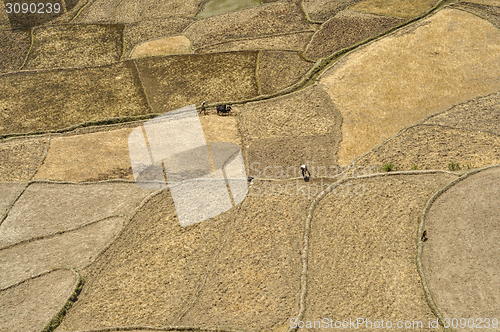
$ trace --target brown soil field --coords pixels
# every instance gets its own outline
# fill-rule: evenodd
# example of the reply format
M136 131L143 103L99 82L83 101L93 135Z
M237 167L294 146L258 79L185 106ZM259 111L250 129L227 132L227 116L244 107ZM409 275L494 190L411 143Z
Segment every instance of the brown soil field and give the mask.
M500 28L500 5L496 6L492 6L474 3L466 2L461 2L461 3L454 5L453 8L462 9L477 15L482 18L486 19L496 26L498 28Z
M288 318L298 310L298 290L300 279L300 252L302 241L303 221L307 199L301 196L249 196L243 202L239 211L233 209L216 217L191 226L180 228L170 195L167 189L147 203L125 229L121 236L95 263L85 270L86 286L72 310L67 315L60 328L68 331L115 326L145 325L149 326L190 325L205 327L225 326L268 330L286 325Z
M365 166L376 166L380 169L387 164L392 163L397 170L409 170L416 166L420 169L435 169L448 170L450 163L458 163L460 168L464 169L471 168L479 168L491 165L500 164L500 137L489 133L447 128L436 125L418 125L408 129L360 159L355 164Z
M415 235L419 226L418 218L427 200L433 193L455 178L453 175L439 173L435 174L382 176L372 178L351 180L329 194L316 206L311 223L305 320L316 321L320 317L326 317L341 321L362 317L380 321L382 317L395 323L399 320L422 320L426 325L428 320L436 320L427 304L415 261L416 250L415 243ZM360 326L363 331L373 331ZM419 329L406 329L411 332ZM428 329L435 332L441 329Z
M30 35L29 31L0 31L0 44L2 47L2 55L0 58L0 73L10 72L14 71L18 71L25 59L30 46Z
M304 54L307 58L315 60L331 55L337 51L372 37L379 35L404 22L404 20L394 17L376 15L352 11L343 11L323 24L321 28L313 37Z
M198 55L183 55L147 58L135 60L151 106L156 113L162 113L191 104L200 105L202 101L206 100L208 104L217 102L246 99L257 95L257 89L255 71L257 52L239 52L235 53L225 53Z
M202 126L206 141L209 142L230 142L242 146L242 140L241 135L238 128L238 121L236 116L219 116L215 114L207 114L209 115L200 116L199 118Z
M89 4L73 22L78 23L134 23L150 19L162 18L170 16L181 17L194 17L198 10L202 2L201 0L173 0L168 2L157 0L153 1L117 0L96 0Z
M195 50L195 53L211 53L250 50L272 50L293 51L302 52L313 35L313 31L302 32L285 34L259 38L241 39L199 48Z
M79 185L36 183L30 185L9 212L8 216L0 226L0 248L36 237L44 236L70 230L86 224L114 216L121 215L126 215L131 212L150 191L139 187L134 183L103 183Z
M272 3L246 9L240 11L217 16L197 21L191 25L183 33L193 41L193 47L197 48L234 40L243 38L256 37L261 37L278 34L311 30L311 25L306 22L299 5L293 2L285 1Z
M6 209L8 209L18 195L24 188L26 184L17 182L7 182L3 183L0 183L0 217L4 213Z
M34 29L34 38L33 45L24 69L45 69L69 67L84 67L106 65L119 61L122 51L122 45L123 25L66 25L64 26L42 27Z
M132 125L127 127L108 131L52 138L47 156L43 164L38 171L35 178L40 180L45 179L59 181L68 181L81 182L114 179L133 179L128 148L128 136L133 129Z
M167 36L175 35L180 33L195 19L180 17L168 17L168 18L149 20L128 24L125 25L123 35L124 41L127 46L128 56L133 49L134 46L142 42L151 40Z
M310 18L314 21L319 21L324 22L338 13L357 3L362 0L339 0L335 1L325 0L303 0L303 6Z
M330 69L321 77L320 82L340 110L343 119L342 130L343 136L339 152L339 163L345 165L409 125L417 123L429 115L446 109L456 104L500 90L500 68L495 58L490 55L500 53L500 31L488 22L474 15L457 10L443 9L421 23L375 42L349 55Z
M30 180L40 166L46 153L48 141L46 138L30 138L26 139L15 139L0 141L0 181L23 181Z
M305 89L283 96L271 99L235 106L235 110L242 112L244 116L245 126L251 139L267 139L271 138L300 137L331 134L340 138L340 114L327 94L319 86L315 85Z
M376 14L395 16L403 18L412 18L423 14L434 6L439 1L435 0L389 0L391 1L383 0L365 0L354 5L349 9L363 11Z
M432 116L425 120L424 123L455 127L469 130L484 131L500 135L500 92L498 92L493 94L478 98L455 106L445 111Z
M105 118L141 115L150 112L136 69L133 62L129 61L103 67L19 73L15 75L9 74L0 77L0 85L6 87L0 91L0 115L3 119L0 134L53 130L62 128L88 121L93 121Z
M78 275L74 272L69 270L57 270L41 276L27 281L6 290L0 291L0 330L12 332L41 331L59 311L64 305L75 289L79 281Z
M6 12L6 8L4 2L0 2L0 30L10 30L11 28L9 20L8 15Z
M273 51L262 51L259 57L258 68L258 76L262 94L273 94L297 82L313 66L313 63L306 62L300 57L298 53L293 52Z
M500 258L499 254L500 225L498 221L500 196L498 186L500 179L500 169L496 167L477 173L454 185L435 200L427 214L425 224L428 240L423 244L422 263L431 294L443 317L448 318L458 317L471 318L482 317L480 318L498 317L500 293ZM463 329L459 328L454 331L471 331L476 329Z
M81 269L90 264L104 247L110 243L123 227L124 218L120 217L116 217L103 220L84 227L77 230L46 238L29 242L19 244L0 251L0 262L3 268L0 271L0 289L6 288L26 279L40 274L61 266Z
M138 58L152 56L172 55L179 54L187 54L192 53L191 44L190 40L184 36L173 36L171 37L166 37L142 43L136 46L131 54L131 58Z
M465 0L461 0L460 3L464 3L465 2L469 3L473 3L485 5L495 6L500 7L500 0Z

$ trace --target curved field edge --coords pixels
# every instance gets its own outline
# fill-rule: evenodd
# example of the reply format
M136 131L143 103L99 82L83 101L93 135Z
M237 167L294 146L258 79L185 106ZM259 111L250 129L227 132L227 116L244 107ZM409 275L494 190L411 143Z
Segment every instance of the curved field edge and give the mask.
M417 245L417 254L416 259L417 269L422 281L423 290L429 307L438 319L440 324L444 327L444 319L431 294L425 275L422 264L423 242L420 235L423 233L427 216L434 202L442 195L448 191L452 187L473 175L492 168L498 168L500 165L493 165L490 166L474 170L464 174L436 192L427 202L425 207L421 214L419 226L416 239ZM444 331L452 332L452 328L444 328Z
M300 80L292 85L272 94L262 95L240 100L231 100L219 101L215 103L205 104L207 109L214 108L220 104L227 104L238 105L256 101L266 100L288 94L313 84L320 78L322 74L344 56L354 51L360 47L380 39L396 31L425 18L431 14L439 10L450 3L456 2L458 0L440 0L436 5L423 14L417 17L392 28L383 33L359 42L355 44L337 51L328 57L317 60L313 66L304 74ZM72 131L76 129L94 126L118 124L151 119L164 113L149 113L141 115L121 117L104 118L98 120L88 121L55 130L46 130L27 133L11 133L0 135L0 140L11 137L40 135L52 133L63 133ZM28 72L51 71L49 70L44 70L22 71ZM303 58L310 63L314 60ZM150 103L148 99L148 106L151 107ZM199 111L201 106L196 106ZM102 66L92 67L97 68ZM142 87L143 92L145 87Z
M456 176L457 173L439 170L425 170L423 171L404 171L383 173L354 177L344 177L332 184L328 185L328 187L315 196L313 200L307 209L307 215L304 224L304 232L303 247L301 255L302 265L299 311L296 317L297 321L301 321L304 317L305 313L305 303L307 291L308 254L309 250L309 246L311 223L313 216L315 210L320 201L330 193L337 187L353 179L364 179L387 176L410 175L435 174L451 174ZM293 332L298 330L298 325L295 327L290 327L287 332ZM431 306L431 310L435 313ZM441 318L440 322L443 322Z

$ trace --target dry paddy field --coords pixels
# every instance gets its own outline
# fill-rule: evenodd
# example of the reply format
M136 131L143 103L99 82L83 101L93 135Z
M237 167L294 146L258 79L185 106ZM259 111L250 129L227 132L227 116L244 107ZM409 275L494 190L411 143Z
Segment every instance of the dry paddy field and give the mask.
M500 69L497 58L490 55L500 53L500 31L489 22L466 12L450 9L443 9L427 19L371 44L349 55L336 64L321 77L320 83L329 94L342 115L342 140L339 152L339 163L345 165L409 125L419 122L429 115L446 109L458 103L500 90ZM469 29L473 25L476 29Z
M300 283L300 255L304 217L307 198L300 196L270 195L249 195L239 208L232 209L217 217L185 228L179 226L172 200L167 190L150 200L138 213L120 237L94 264L84 271L87 284L78 301L60 327L61 332L115 326L145 325L152 326L199 326L203 327L222 326L267 330L286 328L288 318L298 310L298 290Z
M304 0L302 3L303 8L310 18L312 20L316 22L324 22L333 17L338 13L361 1L362 0L341 0L337 1L321 0Z
M0 31L0 44L2 47L0 61L0 74L2 73L16 71L21 67L25 59L30 46L30 32L26 30L22 31ZM0 4L0 11L2 6Z
M44 160L49 143L47 138L14 138L16 139L11 139L0 141L0 181L27 181L32 178Z
M425 217L425 225L429 240L423 244L422 263L431 294L443 317L485 317L495 317L500 308L498 300L500 293L500 277L498 273L500 245L500 225L498 221L500 197L498 187L500 180L500 168L493 167L472 175L451 186L433 202ZM455 331L473 331L473 328L459 328Z
M433 174L380 176L370 178L351 180L342 184L320 201L315 209L311 223L305 320L315 321L320 317L329 317L342 321L354 317L381 318L395 322L399 320L421 320L426 323L435 318L426 302L420 278L416 269L415 257L416 251L415 245L418 226L418 218L430 196L458 176L438 172ZM374 329L360 329L368 331Z
M402 24L404 20L399 18L393 17L369 14L355 11L346 10L333 17L322 25L319 31L315 33L304 54L308 58L314 60L328 56L344 48L348 47L372 37L379 35L398 25Z
M364 0L354 5L349 9L363 11L376 14L406 18L412 18L421 15L430 10L433 6L437 4L438 0Z
M24 69L30 70L35 69L45 69L71 67L86 67L108 65L118 61L120 58L122 51L123 25L60 25L62 26L42 27L33 30L33 44L26 62Z

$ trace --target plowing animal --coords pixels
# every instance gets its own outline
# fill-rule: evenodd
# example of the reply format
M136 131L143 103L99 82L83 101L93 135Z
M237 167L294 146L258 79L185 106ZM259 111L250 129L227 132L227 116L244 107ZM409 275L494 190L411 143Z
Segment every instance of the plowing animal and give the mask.
M217 108L217 114L219 115L223 114L222 115L228 114L231 110L231 106L229 105L225 105L225 104L223 105L217 105L216 110Z

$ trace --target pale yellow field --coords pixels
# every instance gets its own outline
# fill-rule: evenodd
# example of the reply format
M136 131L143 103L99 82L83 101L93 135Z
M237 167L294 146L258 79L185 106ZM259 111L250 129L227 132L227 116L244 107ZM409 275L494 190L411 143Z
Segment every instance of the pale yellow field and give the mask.
M374 43L350 55L324 74L320 82L339 109L343 117L342 132L343 136L339 152L339 164L346 164L396 134L402 129L423 120L426 116L447 109L455 104L500 90L500 73L499 58L491 55L500 54L500 31L487 21L466 12L450 9L444 9L420 24L413 30L409 28Z
M438 2L436 0L365 0L351 7L349 9L364 11L377 14L395 16L405 18L411 18L423 14Z
M184 36L170 36L172 37L167 37L145 42L136 46L131 55L131 58L138 58L150 56L172 55L179 54L187 54L192 53L191 44L190 40Z

